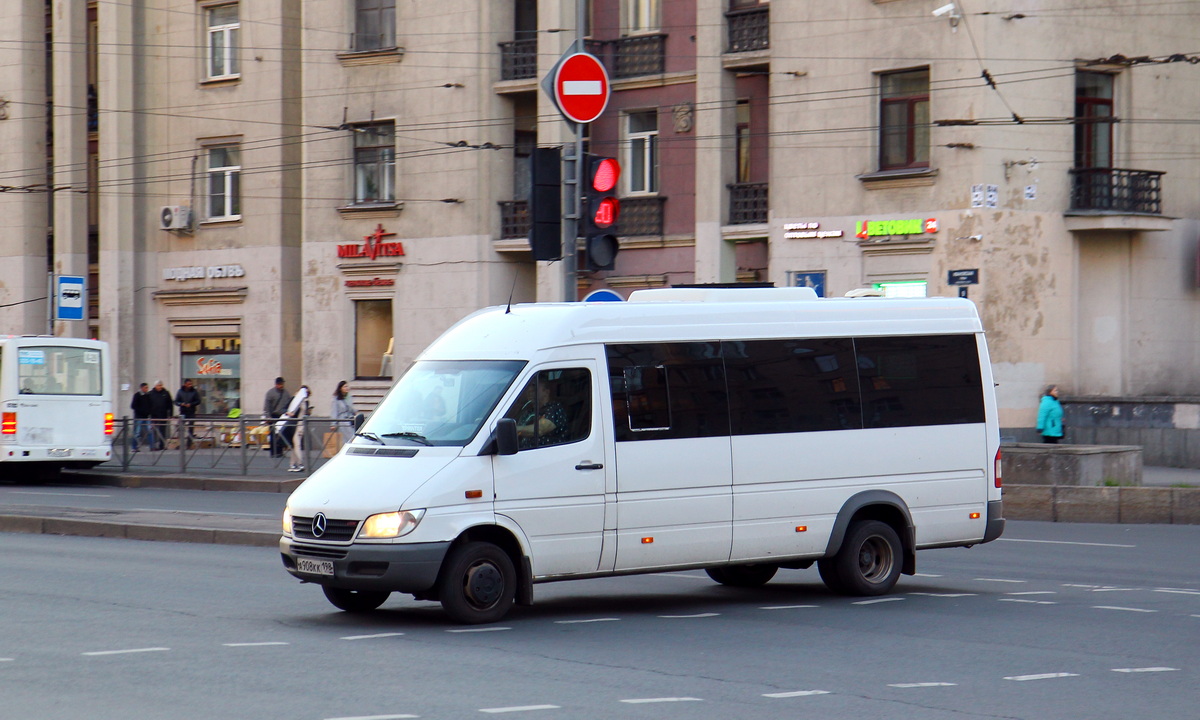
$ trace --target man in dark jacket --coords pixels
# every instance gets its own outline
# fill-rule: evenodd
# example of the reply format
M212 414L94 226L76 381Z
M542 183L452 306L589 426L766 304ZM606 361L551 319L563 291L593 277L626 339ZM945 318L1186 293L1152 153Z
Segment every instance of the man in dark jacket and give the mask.
M194 437L193 429L195 417L201 398L191 379L185 379L182 386L177 392L174 401L179 410L183 427L183 433L187 440L187 444L190 448Z
M153 441L151 440L150 399L148 383L141 383L139 390L133 397L130 406L133 412L134 421L132 438L130 443L132 452L138 452L140 444L153 447Z
M171 393L165 389L163 382L159 379L150 392L150 416L153 428L153 450L162 450L165 445L165 438L169 430L168 423L173 414L174 407Z
M292 399L292 395L285 389L285 381L283 377L277 377L273 388L267 391L264 401L264 406L262 418L268 422L270 457L275 458L282 457L285 451L279 438L275 431L273 419L281 417L287 409Z

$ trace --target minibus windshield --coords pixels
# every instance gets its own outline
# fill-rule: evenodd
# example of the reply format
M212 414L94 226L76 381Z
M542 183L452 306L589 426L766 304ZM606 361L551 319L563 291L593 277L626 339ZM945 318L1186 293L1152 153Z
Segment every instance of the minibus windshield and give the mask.
M400 378L362 429L361 434L378 438L387 444L427 446L464 446L473 439L502 396L526 363L522 361L418 361Z

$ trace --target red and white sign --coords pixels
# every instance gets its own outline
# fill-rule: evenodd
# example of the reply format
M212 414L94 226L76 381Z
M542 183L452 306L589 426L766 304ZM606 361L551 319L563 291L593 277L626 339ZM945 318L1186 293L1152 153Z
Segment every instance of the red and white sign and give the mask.
M598 118L606 108L610 95L610 87L607 71L599 59L588 53L574 53L563 59L556 69L553 85L554 91L554 99L559 110L570 120L577 123L590 123Z

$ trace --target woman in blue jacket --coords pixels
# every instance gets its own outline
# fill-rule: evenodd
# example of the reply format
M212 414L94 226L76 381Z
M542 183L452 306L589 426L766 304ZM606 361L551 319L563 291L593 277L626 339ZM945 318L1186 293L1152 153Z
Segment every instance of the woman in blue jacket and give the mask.
M1064 435L1063 424L1063 411L1061 403L1058 399L1059 391L1057 385L1049 385L1045 391L1039 407L1037 422L1037 429L1041 434L1045 443L1057 444Z

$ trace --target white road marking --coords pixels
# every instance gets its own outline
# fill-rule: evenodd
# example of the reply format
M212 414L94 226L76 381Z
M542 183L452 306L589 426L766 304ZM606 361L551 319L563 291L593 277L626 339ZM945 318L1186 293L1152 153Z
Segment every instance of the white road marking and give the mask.
M1156 613L1158 610L1148 609L1134 608L1114 606L1091 606L1095 609L1109 610L1133 612L1144 613Z
M171 648L161 647L152 647L148 648L144 648L88 652L80 653L84 656L102 656L141 653L169 651Z
M1045 601L1033 600L1018 598L998 598L997 601L1006 602L1030 604L1051 605L1057 604L1055 601Z
M889 597L853 602L852 605L868 605L889 602L902 601L906 598L898 597Z
M621 618L609 617L605 617L601 618L584 619L574 620L565 620L555 621L555 624L581 624L602 622L615 621L619 621Z
M277 515L273 513L244 513L212 511L193 511L168 508L157 508L131 507L126 509L130 511L143 512L158 512L169 513L177 515L197 515L231 517L264 518L273 518Z
M77 497L100 498L111 498L113 495L105 494L76 493L41 491L13 491L9 494L43 496L66 497Z
M1017 596L1040 595L1050 595L1057 594L1056 591L1017 591L1013 592L1007 592L1006 595Z
M921 573L914 573L913 577L937 578L944 577L939 574Z
M1177 594L1196 595L1200 595L1200 590L1173 589L1171 588L1155 588L1154 592Z
M908 595L914 595L932 597L950 598L973 597L978 595L974 593L943 593L921 592L909 592Z
M512 707L482 708L478 711L485 713L494 714L518 712L524 712L541 710L560 709L560 706L552 705L545 705L513 706Z
M13 662L15 658L0 658L0 662Z
M776 610L799 609L817 608L820 606L814 605L783 605L781 606L765 606L758 608L762 610Z
M1028 582L1023 580L1008 579L992 578L984 578L974 578L975 581L1004 583L1021 584Z
M662 697L658 698L645 698L623 699L619 702L630 704L672 703L675 702L703 702L703 699L692 697Z
M451 629L445 631L449 633L477 633L488 632L507 631L513 629L510 627L487 627L483 628L473 628Z
M774 698L787 698L830 694L830 691L818 690L806 690L804 691L798 691L775 693L764 694L763 697Z
M1143 668L1116 668L1112 669L1113 672L1126 673L1140 673L1163 672L1167 672L1178 671L1178 668L1168 667L1145 667Z
M397 631L392 633L382 633L363 635L344 636L340 638L341 640L354 641L359 640L374 639L403 636L405 634Z
M223 643L223 647L252 647L275 646L282 646L290 644L288 642L274 641L268 641L266 642L256 642L234 643Z
M915 688L938 687L947 687L956 686L956 683L940 682L918 682L916 683L903 683L889 684L888 687L901 688Z
M359 716L332 718L326 720L408 720L418 718L421 716L408 714L390 714L388 715Z
M701 613L685 615L659 615L658 618L671 619L687 619L702 618L715 617L720 615L720 613L714 613L711 612L707 613Z
M1092 592L1125 592L1138 590L1138 588L1130 588L1108 587L1103 587L1101 588L1097 588L1092 590Z
M1027 539L1005 538L998 538L999 541L1010 542L1040 543L1045 544L1073 545L1080 546L1106 547L1119 548L1136 548L1136 545L1120 544L1083 542L1067 541L1037 540Z
M707 575L701 576L682 573L651 573L651 576L689 579L694 580L700 580L710 582L713 580Z
M1005 677L1004 679L1018 682L1031 681L1072 677L1077 677L1080 675L1073 673L1045 673L1043 674L1037 674L1014 676Z

